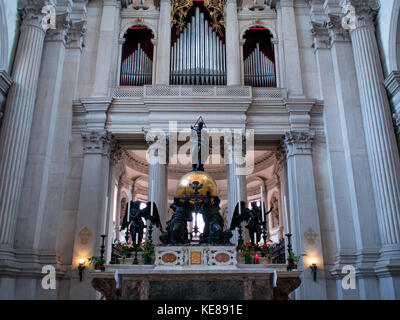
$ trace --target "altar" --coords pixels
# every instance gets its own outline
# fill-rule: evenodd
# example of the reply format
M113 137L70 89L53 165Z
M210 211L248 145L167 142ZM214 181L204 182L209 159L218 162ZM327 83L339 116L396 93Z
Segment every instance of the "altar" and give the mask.
M92 279L92 286L108 300L288 300L288 296L300 285L300 271L286 271L286 265L239 265L233 268L214 268L191 266L179 269L160 269L155 266L135 265L125 265L113 266L106 266L106 272L91 272Z

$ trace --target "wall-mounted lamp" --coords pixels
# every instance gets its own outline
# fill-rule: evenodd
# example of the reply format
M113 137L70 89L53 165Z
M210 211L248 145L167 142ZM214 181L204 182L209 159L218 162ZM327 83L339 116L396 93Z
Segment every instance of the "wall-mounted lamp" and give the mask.
M86 267L85 265L85 261L84 259L80 259L78 262L79 266L78 264L79 278L81 283L82 282L83 276L84 271Z
M310 268L313 274L313 278L316 283L317 280L317 272L318 266L317 268L317 263L316 259L312 259L311 262Z

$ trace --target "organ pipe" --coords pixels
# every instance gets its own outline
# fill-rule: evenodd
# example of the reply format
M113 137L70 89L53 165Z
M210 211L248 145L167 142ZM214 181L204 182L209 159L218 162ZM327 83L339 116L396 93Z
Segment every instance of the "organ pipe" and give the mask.
M128 86L141 86L152 83L152 59L150 59L142 48L140 42L137 49L128 57L123 61L121 68L121 73L120 84Z
M226 53L225 44L214 31L204 14L200 13L200 9L196 8L195 14L184 30L179 36L177 40L171 47L171 65L170 69L171 73L170 78L171 84L202 85L224 85L226 82Z
M276 87L275 65L260 49L259 43L257 43L256 47L250 55L245 59L244 64L244 71L245 85L257 87Z

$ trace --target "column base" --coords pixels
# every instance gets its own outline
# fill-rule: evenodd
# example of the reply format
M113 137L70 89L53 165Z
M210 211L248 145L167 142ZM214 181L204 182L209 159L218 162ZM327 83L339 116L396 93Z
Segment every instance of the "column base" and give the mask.
M380 290L381 299L386 300L396 300L400 299L400 245L384 245L381 251L381 255L375 267L375 272L379 280Z

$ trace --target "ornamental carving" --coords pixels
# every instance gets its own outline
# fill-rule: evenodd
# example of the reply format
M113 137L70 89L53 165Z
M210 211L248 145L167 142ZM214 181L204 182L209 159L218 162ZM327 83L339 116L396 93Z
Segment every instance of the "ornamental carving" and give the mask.
M309 245L314 245L316 240L318 236L318 235L311 227L307 229L307 230L304 234L304 236L307 241Z
M311 155L312 151L312 145L314 141L315 132L309 131L302 131L296 132L292 131L286 133L284 142L285 142L287 157L298 155Z
M223 253L219 253L215 256L215 260L220 263L225 263L229 261L230 260L230 256L226 253L221 252Z
M112 134L106 131L91 131L89 132L84 132L81 134L83 146L84 153L110 155L110 148L112 140Z
M85 245L88 244L93 235L93 234L89 228L85 227L79 232L78 236L80 240L80 243Z
M177 256L175 254L171 253L167 253L163 255L161 259L162 259L163 262L168 263L173 263L177 260Z
M225 27L225 0L204 0L204 5L207 9L210 15L212 20L211 25L215 31L221 36L223 36L223 27ZM185 20L189 11L193 5L193 0L174 0L172 4L171 17L171 22L172 26L176 25L178 34L184 30L185 26Z

